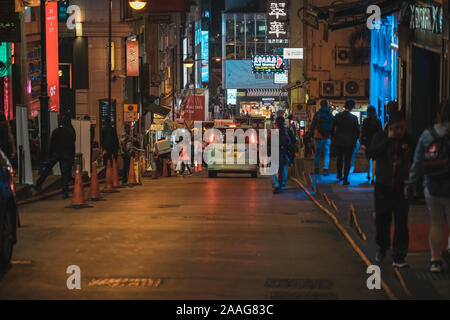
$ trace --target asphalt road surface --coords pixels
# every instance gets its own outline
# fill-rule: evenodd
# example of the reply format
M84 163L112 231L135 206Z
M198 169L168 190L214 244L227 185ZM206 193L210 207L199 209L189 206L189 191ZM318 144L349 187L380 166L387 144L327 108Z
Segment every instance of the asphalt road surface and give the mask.
M106 201L93 203L94 208L79 210L63 208L71 202L58 197L20 207L22 225L14 251L12 267L0 276L0 299L290 299L388 299L383 290L367 290L366 267L327 217L292 183L284 194L272 195L269 178L254 179L236 176L208 179L203 175L198 176L145 180L142 186L120 189L120 193L105 195ZM67 288L67 267L77 265L81 273L81 290Z

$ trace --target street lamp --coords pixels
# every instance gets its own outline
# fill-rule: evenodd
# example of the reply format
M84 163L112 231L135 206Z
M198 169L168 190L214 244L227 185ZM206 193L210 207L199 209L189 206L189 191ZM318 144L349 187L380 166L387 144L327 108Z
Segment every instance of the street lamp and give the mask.
M128 2L131 8L135 10L140 10L144 8L147 4L147 1L135 1L129 0Z
M184 59L183 63L185 67L190 69L191 68L194 66L195 62L195 61L192 57L188 57Z

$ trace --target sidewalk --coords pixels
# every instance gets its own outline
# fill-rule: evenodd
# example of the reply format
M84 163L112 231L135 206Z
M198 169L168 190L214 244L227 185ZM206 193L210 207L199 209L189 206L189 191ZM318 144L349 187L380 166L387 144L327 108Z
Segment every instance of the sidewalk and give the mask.
M322 199L322 194L326 194L329 200L334 202L338 210L334 212L340 224L349 227L349 220L350 204L354 205L356 219L363 233L368 237L364 241L358 232L352 227L352 236L360 248L371 262L375 263L374 258L377 248L375 241L375 234L373 188L366 180L367 173L353 173L349 179L350 186L337 185L336 174L331 172L329 176L317 175L311 175L314 185L316 199ZM411 268L400 269L400 273L405 283L403 291L411 294L410 298L419 299L450 299L450 273L436 274L429 273L429 265L430 257L428 241L429 223L425 202L416 204L411 204L409 214L410 247L407 260ZM380 267L388 272L392 262L390 255ZM395 286L393 278L385 280ZM319 185L319 191L316 186Z

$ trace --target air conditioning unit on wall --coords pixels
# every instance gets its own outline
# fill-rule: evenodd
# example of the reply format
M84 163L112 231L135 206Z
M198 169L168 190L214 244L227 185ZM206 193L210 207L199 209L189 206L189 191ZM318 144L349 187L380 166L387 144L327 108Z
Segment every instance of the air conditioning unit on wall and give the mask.
M320 96L323 97L338 97L342 96L342 81L320 81Z
M352 48L346 47L336 47L336 65L347 65L352 64L351 49Z
M366 90L366 86L367 80L346 80L344 83L344 96L347 97L364 97L368 96L368 94Z

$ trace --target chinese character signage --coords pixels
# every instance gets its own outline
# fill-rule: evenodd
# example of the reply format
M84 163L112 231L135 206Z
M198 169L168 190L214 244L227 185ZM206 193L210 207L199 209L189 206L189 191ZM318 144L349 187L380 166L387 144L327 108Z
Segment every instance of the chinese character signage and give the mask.
M252 57L252 62L253 72L258 73L256 72L275 73L283 73L285 70L285 63L283 57L278 55L257 55Z
M49 104L49 111L53 111L59 113L59 72L58 31L58 11L57 2L49 2L46 6L46 33L47 63L47 74L48 96L50 97Z
M139 45L138 41L127 41L126 44L126 48L127 70L127 76L139 76Z
M288 25L289 27L288 18L288 0L268 0L267 5L267 16L268 32L267 30L268 43L274 44L278 44L282 45L288 43Z

